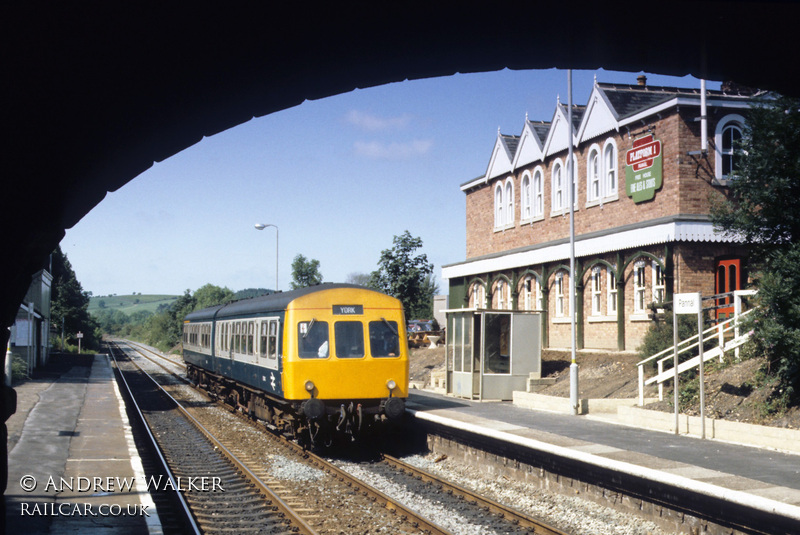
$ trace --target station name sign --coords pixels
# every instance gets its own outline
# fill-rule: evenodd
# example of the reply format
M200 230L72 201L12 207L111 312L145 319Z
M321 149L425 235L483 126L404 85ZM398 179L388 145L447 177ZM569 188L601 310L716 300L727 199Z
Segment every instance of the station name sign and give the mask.
M333 305L332 310L333 315L363 315L363 305Z
M680 294L674 294L673 298L674 304L674 312L676 315L685 314L696 314L700 313L702 309L701 304L702 302L700 293L682 293Z
M656 140L652 134L650 134L634 141L631 149L626 152L626 191L628 196L632 198L635 203L646 201L653 199L656 191L662 187L662 144L660 140Z

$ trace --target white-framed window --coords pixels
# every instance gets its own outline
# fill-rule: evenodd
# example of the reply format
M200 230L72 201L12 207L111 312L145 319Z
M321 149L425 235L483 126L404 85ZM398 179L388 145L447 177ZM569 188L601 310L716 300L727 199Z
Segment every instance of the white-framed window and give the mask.
M533 279L533 277L529 275L524 279L523 284L522 292L523 298L523 309L526 310L533 310Z
M603 177L602 194L605 200L611 200L618 199L618 183L617 160L617 148L614 140L611 138L606 141L603 151L602 168Z
M502 230L514 226L514 187L513 180L510 176L505 182L499 182L495 185L494 202L494 211L495 215L494 226L495 230Z
M504 224L504 201L503 188L502 184L498 183L495 187L495 201L494 205L495 213L495 220L494 225L496 229L502 228Z
M505 185L505 205L506 205L504 226L508 227L513 225L515 220L514 198L514 186L512 178L507 178Z
M563 165L560 159L557 159L554 164L552 170L552 188L552 211L557 212L561 211L565 208L566 204L565 194L566 195L564 186L565 180Z
M587 203L598 201L602 195L602 183L601 178L602 172L600 152L598 145L594 145L590 148L587 160Z
M543 310L543 294L541 284L538 278L532 275L528 275L523 282L523 306L525 310Z
M616 142L610 137L604 144L602 150L598 144L593 144L589 149L587 160L587 180L586 184L587 190L586 199L587 207L618 199L617 156Z
M643 260L635 262L633 275L634 283L634 313L646 313L646 282L645 263Z
M556 317L563 317L569 314L568 305L568 276L563 270L556 273L555 280L555 301Z
M496 285L496 289L495 292L497 296L497 309L503 310L502 309L506 308L505 289L505 284L503 280L499 280Z
M593 316L597 316L601 315L601 280L602 270L599 266L595 266L592 270L591 275L591 313Z
M572 164L574 168L574 172L572 175L572 193L573 205L576 210L578 206L578 190L577 186L578 182L578 169L577 154L573 154L573 160ZM568 165L566 171L565 179L565 183L569 180L570 170ZM565 198L565 208L568 209L568 198ZM568 195L570 193L568 191L564 194Z
M523 174L521 184L521 221L529 220L533 217L532 196L532 187L530 173L526 171Z
M482 308L486 308L486 295L485 288L483 284L479 282L475 282L472 286L470 294L471 307L477 309Z
M736 114L732 114L722 118L717 124L715 132L714 142L715 146L715 175L717 179L729 179L734 175L738 165L738 161L736 153L737 149L737 144L741 140L745 121L743 116Z
M653 294L653 301L659 303L663 303L665 299L665 273L662 267L657 262L653 261L652 266Z
M617 314L617 282L616 275L609 270L607 278L607 314L610 316Z
M533 217L542 217L544 213L543 196L543 171L541 167L537 167L534 171L532 192L533 198Z

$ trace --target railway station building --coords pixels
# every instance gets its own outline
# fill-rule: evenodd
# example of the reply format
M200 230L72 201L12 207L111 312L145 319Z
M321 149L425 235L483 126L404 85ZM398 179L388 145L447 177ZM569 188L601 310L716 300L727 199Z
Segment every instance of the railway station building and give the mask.
M586 105L573 105L574 194L577 348L615 351L636 350L653 320L654 303L671 300L671 293L701 292L705 297L744 288L747 284L748 245L715 230L709 216L711 204L727 195L729 182L736 168L735 142L741 138L748 111L757 92L724 83L720 91L706 91L706 120L701 119L701 89L648 86L643 75L635 85L595 83ZM557 100L552 118L547 122L525 119L520 135L497 134L485 174L460 185L466 197L466 260L443 267L442 274L449 284L449 308L532 310L541 312L543 348L568 348L571 344L569 287L568 124L568 107ZM723 319L733 310L719 308L712 319ZM707 134L705 151L701 132L704 127Z

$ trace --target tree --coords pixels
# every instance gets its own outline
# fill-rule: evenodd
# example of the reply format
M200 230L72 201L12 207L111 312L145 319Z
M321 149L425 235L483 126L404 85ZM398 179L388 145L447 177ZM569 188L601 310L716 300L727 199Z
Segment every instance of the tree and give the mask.
M778 96L762 102L750 112L736 156L739 162L727 201L715 204L712 209L712 219L718 228L732 235L746 239L753 247L751 271L758 290L757 302L760 306L753 314L753 346L756 353L768 357L770 372L778 376L781 401L787 403L797 401L800 395L800 304L797 300L800 295L800 172L800 100Z
M291 285L292 289L298 289L322 283L323 278L319 270L320 261L313 259L309 260L301 254L297 254L292 263L292 281Z
M370 286L397 298L403 303L406 317L410 319L428 317L432 316L432 301L436 287L427 277L433 273L433 265L427 259L425 254L414 255L415 251L422 247L422 241L420 237L413 238L407 229L402 235L393 237L393 248L382 251L377 270L372 272Z
M369 287L371 283L371 274L365 273L356 272L352 272L347 275L345 279L345 283Z
M77 345L76 333L82 332L84 336L81 346L88 348L96 348L98 344L98 338L95 331L98 327L97 323L88 312L90 297L83 289L66 255L62 251L59 245L53 253L52 258L53 280L51 294L51 323L59 329L63 326L65 336Z
M210 284L206 284L195 291L194 296L195 303L194 310L197 310L213 306L220 304L224 304L232 301L234 294L231 290L224 286L224 288Z

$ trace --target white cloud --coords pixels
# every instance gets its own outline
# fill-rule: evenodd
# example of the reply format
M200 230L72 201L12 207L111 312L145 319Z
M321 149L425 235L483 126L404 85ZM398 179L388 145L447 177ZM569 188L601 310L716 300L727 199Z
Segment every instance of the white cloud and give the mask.
M432 140L412 140L412 141L401 143L396 142L386 143L375 141L368 142L358 141L354 143L355 152L357 155L375 159L407 159L427 154L433 146Z
M381 117L357 110L352 110L345 115L347 122L368 131L380 131L400 129L404 128L411 122L411 116L407 114L395 117Z

